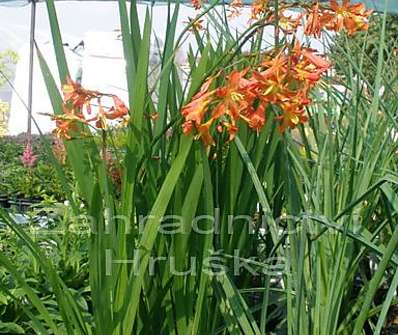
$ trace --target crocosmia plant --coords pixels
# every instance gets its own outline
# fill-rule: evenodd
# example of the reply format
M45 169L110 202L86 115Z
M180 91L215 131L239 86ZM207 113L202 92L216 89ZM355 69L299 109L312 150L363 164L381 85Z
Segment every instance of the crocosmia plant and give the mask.
M88 87L75 79L69 70L54 0L45 0L59 73L53 74L39 45L35 48L53 109L47 114L54 122L54 142L43 136L43 147L62 187L65 203L46 203L27 218L26 225L17 223L11 210L0 209L0 277L0 333L112 335L348 335L388 334L396 317L398 277L398 147L397 72L388 65L396 54L393 40L387 38L385 16L373 12L357 0L303 1L255 0L249 3L240 0L151 3L116 1L120 28L120 45L125 63L125 96ZM35 165L36 157L28 144L21 161L29 169ZM368 51L368 31L378 31L380 42ZM91 5L93 18L100 2ZM364 75L364 64L372 65Z
M341 5L335 0L330 0L330 4L326 6L317 2L312 5L299 5L279 2L279 10L277 14L267 1L255 1L252 6L252 20L261 20L262 25L272 25L277 20L276 30L284 35L283 41L261 52L260 61L241 70L234 70L227 74L221 71L207 78L200 90L182 109L181 113L185 120L182 127L185 134L190 134L194 131L197 138L201 138L205 145L215 145L213 131L220 133L227 132L229 140L233 140L239 128L237 124L240 119L258 133L265 125L270 105L278 113L276 119L280 121L279 131L284 132L288 127L292 129L306 121L305 109L311 102L311 90L321 82L322 76L331 66L326 57L302 43L297 37L298 29L303 29L305 35L320 38L322 29L337 32L345 30L349 36L360 30L368 30L368 20L373 11L365 9L363 3L353 4L346 0ZM103 129L107 127L107 120L117 120L123 123L127 122L129 113L124 103L116 96L85 89L68 78L68 83L63 86L64 100L64 115L54 117L58 128L54 131L57 136L70 139L70 130L76 131L78 122L88 123L94 122L96 127ZM239 16L243 3L234 0L230 5L233 16ZM112 97L114 106L105 108L101 103L101 98L105 96ZM97 101L99 106L95 115L91 115L91 104L93 100ZM301 13L295 17L289 16L286 11L301 8ZM203 7L201 1L193 1L192 4L197 11ZM191 20L191 24L197 31L201 20ZM82 113L83 107L91 117L85 118Z
M231 141L238 131L237 122L240 118L251 128L258 132L264 126L269 105L276 107L280 124L279 128L282 133L288 128L294 128L307 120L305 109L311 102L310 94L312 89L318 85L322 76L331 66L325 57L320 55L314 50L303 45L297 38L297 32L300 27L304 30L305 35L320 38L322 29L338 32L345 30L351 35L358 31L368 30L368 19L372 11L366 10L364 4L357 4L351 5L349 0L344 0L340 6L336 0L331 0L329 6L323 6L318 2L311 6L301 6L301 14L293 18L285 13L288 9L297 8L297 4L291 5L279 2L280 10L277 14L269 7L269 1L255 1L252 6L252 19L263 19L265 25L274 22L278 17L276 30L280 30L286 39L270 48L262 52L260 62L240 71L235 70L224 78L225 86L221 86L211 90L212 83L219 74L210 78L205 82L200 91L182 110L185 121L183 128L184 133L191 133L193 126L199 136L207 146L215 143L210 131L212 127L219 132L227 131ZM238 1L234 1L231 5L235 17L243 4ZM196 0L193 4L195 8L199 9L201 5Z

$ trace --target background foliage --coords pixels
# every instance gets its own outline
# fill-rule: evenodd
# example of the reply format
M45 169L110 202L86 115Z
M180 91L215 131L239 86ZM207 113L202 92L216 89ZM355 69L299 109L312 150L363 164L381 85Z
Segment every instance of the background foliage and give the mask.
M344 34L337 35L332 46L330 54L331 58L336 64L336 70L339 75L344 75L345 69L349 66L349 62L344 54L343 50L350 50L352 53L352 60L361 66L361 72L368 82L374 84L377 72L377 61L380 44L380 32L383 22L383 15L379 14L374 14L367 32L361 32L352 37L347 38ZM386 15L386 33L383 51L383 59L388 70L386 73L389 77L385 79L392 85L398 86L396 79L398 73L398 15Z
M65 194L53 167L50 162L47 151L43 146L42 141L39 136L33 136L32 143L34 153L39 156L35 167L31 169L24 167L21 161L21 157L26 143L26 134L22 134L16 137L6 137L0 138L0 194L11 197L42 198L50 197L59 201L65 199ZM47 136L47 140L53 141L52 136Z
M18 56L16 52L10 49L6 49L6 50L0 52L0 71L4 73L9 78L12 74L12 66L17 63L18 59ZM6 82L4 76L0 76L0 87L2 87Z

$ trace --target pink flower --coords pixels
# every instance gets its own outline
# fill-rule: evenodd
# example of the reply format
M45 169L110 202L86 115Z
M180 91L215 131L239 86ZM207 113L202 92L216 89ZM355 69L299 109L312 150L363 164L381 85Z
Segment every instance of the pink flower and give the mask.
M37 155L34 155L32 148L31 143L28 143L25 148L21 157L21 161L25 168L33 168L37 160Z

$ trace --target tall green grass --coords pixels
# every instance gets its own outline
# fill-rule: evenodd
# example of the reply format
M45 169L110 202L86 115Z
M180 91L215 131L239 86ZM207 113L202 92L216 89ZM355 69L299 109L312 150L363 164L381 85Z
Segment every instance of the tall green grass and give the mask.
M0 264L12 274L30 303L25 308L33 330L40 334L295 334L380 334L390 306L396 304L398 228L397 224L397 144L390 135L396 127L397 100L381 101L378 94L387 70L382 57L385 28L380 31L381 45L374 84L365 86L361 79L361 65L352 61L349 48L342 48L349 64L342 82L343 93L334 87L335 78L325 78L323 87L316 92L308 124L293 132L281 135L271 117L259 135L242 127L234 142L207 148L197 141L180 133L180 109L198 90L206 78L220 70L243 67L253 61L241 53L245 42L255 54L261 52L261 34L257 34L260 23L253 24L242 36L235 37L228 29L228 23L210 6L205 14L217 21L218 39L197 32L198 48L189 52L190 68L189 81L181 81L174 60L176 50L188 32L188 26L181 36L175 36L180 4L169 4L167 8L167 29L157 90L159 100L154 103L148 81L150 43L153 17L149 6L145 18L138 17L136 4L118 0L127 73L131 121L124 134L126 141L121 151L123 175L121 195L113 187L100 153L102 147L92 138L76 139L65 143L80 195L92 224L88 253L91 313L93 318L88 318L41 248L4 210L0 210L0 217L27 247L23 251L33 256L54 292L60 317L55 319L29 284L15 269L6 253L0 255ZM65 82L68 72L53 0L46 0L61 82ZM62 98L44 57L38 49L40 64L55 113L62 113ZM255 275L249 271L233 272L240 261L261 274ZM196 275L176 275L173 269L182 272L189 270L194 263ZM70 201L75 215L82 214L75 198L71 196ZM56 166L66 190L70 189L61 167ZM155 126L144 116L159 113ZM171 215L179 218L180 226L164 218ZM369 267L370 257L378 264L376 270ZM240 214L251 217L250 222L238 218ZM218 218L216 226L210 217ZM382 300L374 298L382 293Z

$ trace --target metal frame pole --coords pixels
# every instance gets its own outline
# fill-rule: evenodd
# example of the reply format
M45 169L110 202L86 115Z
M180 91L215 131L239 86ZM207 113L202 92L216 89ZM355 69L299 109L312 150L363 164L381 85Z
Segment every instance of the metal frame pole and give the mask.
M31 0L31 11L30 34L30 44L29 67L29 76L28 99L28 120L27 129L28 141L30 141L32 132L32 114L33 92L33 81L34 59L35 33L36 19L36 0Z

